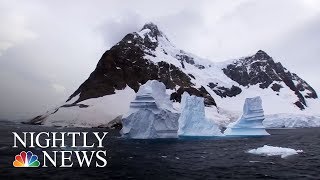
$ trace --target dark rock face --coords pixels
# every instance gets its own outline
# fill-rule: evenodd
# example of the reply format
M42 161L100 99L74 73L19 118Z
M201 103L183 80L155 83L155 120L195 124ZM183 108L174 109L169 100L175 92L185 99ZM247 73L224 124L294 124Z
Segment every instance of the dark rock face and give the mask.
M181 63L183 67L185 65L183 64L184 62L188 63L192 65L196 64L195 63L193 58L188 56L184 54L178 54L176 57Z
M229 65L223 69L224 73L230 78L238 83L243 86L257 85L258 84L260 88L264 89L269 87L272 83L273 84L271 88L275 91L280 92L282 86L277 83L282 82L287 86L297 95L298 100L294 104L300 108L300 109L304 109L307 105L304 98L316 98L318 97L315 91L312 87L299 77L296 74L292 73L283 67L281 63L275 63L272 58L263 51L259 50L255 55L241 59ZM304 96L303 97L302 93L307 95Z
M89 77L69 98L67 102L80 93L79 99L72 104L76 104L87 99L101 97L107 95L114 94L116 90L121 90L128 86L137 92L140 86L150 80L158 80L166 85L166 88L174 90L178 85L179 89L171 96L172 100L180 102L181 100L181 94L185 91L187 91L191 94L204 97L207 106L216 105L215 101L207 91L203 87L198 89L193 87L194 85L191 81L190 75L186 74L174 65L163 61L156 63L143 58L146 55L155 56L153 52L158 47L158 39L160 36L166 38L158 29L156 25L150 23L141 28L147 30L144 38L137 33L132 33L127 35L117 44L103 54L96 67ZM181 58L181 63L185 62L190 64L194 63L192 58L182 54L178 58Z
M191 78L196 79L193 75L189 73L190 74L188 74Z
M212 97L203 86L201 88L197 89L193 87L181 87L175 92L171 94L170 99L179 102L181 102L181 97L184 92L188 92L189 94L194 95L200 97L204 97L204 102L206 106L208 106L212 105L216 106L216 104L213 98Z
M271 87L271 89L275 91L276 92L280 92L280 89L283 88L280 84L274 83Z
M194 58L187 55L184 51L180 50L180 54L178 54L176 55L176 59L178 59L179 60L181 64L183 69L185 69L185 64L183 63L187 63L196 67L199 69L205 69L205 66L198 64L195 63Z
M294 73L292 73L292 78L298 83L295 85L298 91L303 92L305 91L306 93L305 98L311 98L315 99L318 98L317 94L313 88L305 81L299 77L299 76Z
M232 97L236 96L242 92L242 89L240 87L236 86L233 85L231 88L227 88L222 86L218 86L218 84L216 83L209 83L208 87L209 87L219 96L224 98L227 97Z

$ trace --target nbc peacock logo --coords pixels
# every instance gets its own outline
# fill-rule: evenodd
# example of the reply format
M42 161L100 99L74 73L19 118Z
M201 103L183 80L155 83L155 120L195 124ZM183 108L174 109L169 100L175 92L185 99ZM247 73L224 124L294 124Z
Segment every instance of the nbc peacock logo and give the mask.
M21 152L21 153L15 156L15 161L13 162L13 166L16 167L38 167L40 166L40 162L38 160L38 156L33 154L31 151L28 151L27 153L24 151Z

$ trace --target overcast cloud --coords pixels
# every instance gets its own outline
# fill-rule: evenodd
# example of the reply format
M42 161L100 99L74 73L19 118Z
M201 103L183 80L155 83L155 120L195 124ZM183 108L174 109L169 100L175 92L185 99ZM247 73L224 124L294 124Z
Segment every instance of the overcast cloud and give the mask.
M177 47L202 57L208 58L213 61L221 61L253 54L260 49L264 50L276 60L281 62L290 70L298 74L320 92L319 70L320 44L320 1L314 0L229 0L209 1L164 0L160 1L140 0L135 1L73 0L30 0L26 1L0 0L0 99L0 118L19 119L33 116L39 114L64 102L69 95L85 80L94 69L100 57L105 51L124 37L127 33L139 30L145 22L155 22L159 27Z

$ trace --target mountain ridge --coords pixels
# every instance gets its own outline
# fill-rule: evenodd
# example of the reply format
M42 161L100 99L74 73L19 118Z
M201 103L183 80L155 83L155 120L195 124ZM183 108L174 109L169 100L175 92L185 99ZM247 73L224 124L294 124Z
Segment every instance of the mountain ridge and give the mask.
M141 85L145 83L149 80L157 80L165 84L171 100L176 103L180 104L182 92L187 92L193 95L204 97L204 101L207 109L215 113L219 113L221 109L232 111L238 110L238 102L243 100L247 96L251 96L262 95L263 100L267 102L267 110L272 113L278 113L283 112L280 110L299 112L306 109L310 109L308 102L318 98L317 94L311 86L297 75L289 71L279 62L275 62L272 57L260 49L253 55L222 63L215 63L206 59L200 58L175 47L168 39L162 31L153 23L146 23L140 31L127 34L123 39L104 53L97 64L96 68L90 75L68 99L64 105L56 108L54 112L36 117L31 121L35 123L43 123L49 116L53 122L54 116L62 108L79 108L75 111L83 111L94 107L95 106L86 104L87 101L102 98L109 96L111 97L116 96L118 92L130 88L135 94ZM124 113L129 103L130 102L123 101L123 109L118 112L113 114L111 119L106 120L99 120L100 124L104 121L108 122ZM274 104L284 103L288 110L282 108L278 109L274 108ZM274 102L270 101L270 97L274 99ZM108 105L113 102L104 102ZM60 118L65 117L62 114Z

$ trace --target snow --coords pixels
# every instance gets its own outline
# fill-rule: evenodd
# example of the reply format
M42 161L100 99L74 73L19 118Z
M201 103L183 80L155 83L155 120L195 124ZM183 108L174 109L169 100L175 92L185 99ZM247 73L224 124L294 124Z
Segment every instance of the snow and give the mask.
M230 114L226 114L218 113L217 109L212 107L205 107L205 118L209 120L210 121L215 122L219 127L220 128L226 127L230 122L231 124L231 119L232 119Z
M68 104L72 104L79 99L80 95L80 93L78 94L68 101L67 102Z
M193 95L191 96L186 92L184 92L182 96L181 105L181 113L179 119L179 124L178 135L181 136L222 136L222 133L221 133L219 128L218 127L214 122L207 119L205 117L204 99L202 97L198 97Z
M45 119L43 123L44 125L53 126L65 126L88 127L95 127L108 124L109 122L117 117L126 113L129 109L129 102L134 99L135 93L128 85L125 89L121 90L116 90L114 94L105 96L98 98L94 98L90 99L80 102L80 104L88 105L88 107L82 108L78 106L66 107L60 107L56 113L55 110L49 111L45 116L44 114ZM73 97L72 102L74 98Z
M262 106L262 101L261 99L258 95L257 97L249 98L246 99L245 102L243 109L243 114L239 120L229 125L224 134L226 135L237 136L257 136L268 135L270 134L266 132L264 125L263 127L262 121L264 120L264 112Z
M137 93L135 100L130 103L130 109L128 113L122 120L122 126L121 133L124 137L138 139L170 138L177 138L178 123L179 113L174 110L171 102L168 95L166 93L166 88L164 84L158 81L154 80L150 80L140 87Z
M320 115L316 115L296 114L288 114L282 113L284 114L279 114L267 115L265 120L263 122L264 126L270 128L291 128L310 127L320 127Z
M157 41L154 37L150 36L150 34L151 30L149 29L144 29L139 32L136 33L143 39L145 39L146 35L150 40L152 42L157 42Z
M303 150L297 150L289 148L278 147L265 145L262 147L260 147L256 149L252 149L247 152L249 153L258 155L269 156L281 156L281 158L285 158L289 156L298 154L303 152Z
M294 92L287 88L285 84L281 82L279 84L286 88L281 88L280 92L278 93L279 95L270 88L265 89L261 89L258 85L252 85L248 88L249 87L244 87L238 86L242 88L242 93L241 93L235 97L220 98L218 95L214 97L219 107L230 110L234 111L239 110L242 108L242 102L248 97L260 96L262 100L263 105L265 114L289 113L301 113L301 109L300 111L293 103L297 101L297 97Z
M144 39L146 34L150 33L152 31L149 29L144 29L142 30L138 32L137 32L139 36L143 39Z

